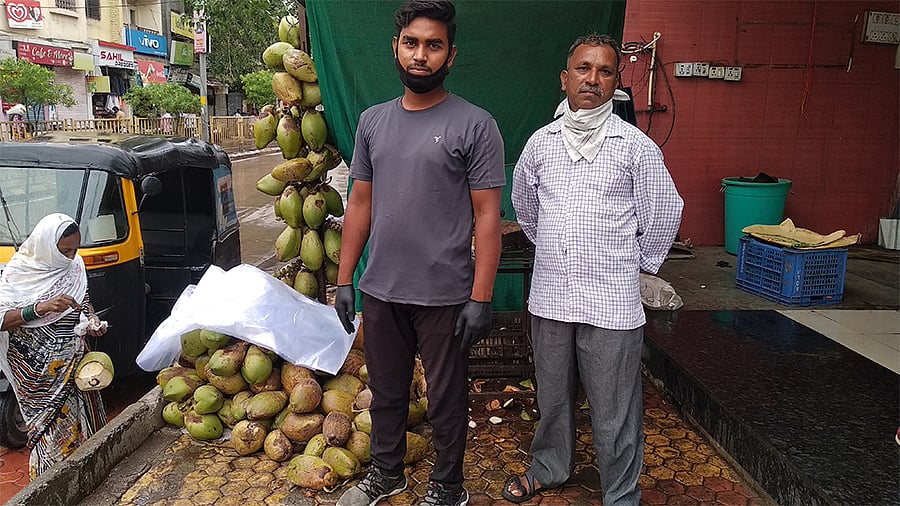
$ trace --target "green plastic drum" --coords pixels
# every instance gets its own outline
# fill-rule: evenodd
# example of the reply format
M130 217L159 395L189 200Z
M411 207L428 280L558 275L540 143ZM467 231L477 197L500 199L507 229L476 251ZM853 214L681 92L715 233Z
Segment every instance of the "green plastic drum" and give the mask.
M735 255L738 253L739 241L743 234L742 229L748 226L757 224L770 225L776 225L782 222L786 197L792 183L789 179L779 179L777 183L764 183L743 181L738 177L731 177L722 179L725 196L725 252Z

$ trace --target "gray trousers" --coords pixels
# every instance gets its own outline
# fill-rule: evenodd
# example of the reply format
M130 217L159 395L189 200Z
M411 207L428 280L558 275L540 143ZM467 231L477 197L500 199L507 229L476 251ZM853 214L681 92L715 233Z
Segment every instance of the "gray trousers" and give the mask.
M576 428L575 423L576 398L579 379L589 401L594 447L598 461L604 505L638 505L640 498L638 482L643 462L643 408L640 360L644 328L625 331L609 330L582 324L571 324L532 316L532 344L537 385L536 394L541 416L531 447L532 461L529 473L545 488L557 487L568 480L574 468Z

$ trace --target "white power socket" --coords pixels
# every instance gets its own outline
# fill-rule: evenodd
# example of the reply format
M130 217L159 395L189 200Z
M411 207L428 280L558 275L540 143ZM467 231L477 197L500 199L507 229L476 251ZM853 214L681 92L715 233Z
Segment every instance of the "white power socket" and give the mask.
M742 67L738 66L732 67L725 67L725 71L724 78L725 81L741 81L742 73Z
M695 62L692 66L692 75L696 77L707 77L709 73L709 64L704 62Z
M725 75L725 66L711 66L709 69L708 79L724 79Z
M674 74L675 77L691 77L693 74L692 63L675 63L675 67Z

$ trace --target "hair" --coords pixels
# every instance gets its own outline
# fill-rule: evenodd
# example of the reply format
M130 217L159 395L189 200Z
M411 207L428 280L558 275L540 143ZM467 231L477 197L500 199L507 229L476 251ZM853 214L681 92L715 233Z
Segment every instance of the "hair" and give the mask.
M65 228L61 236L63 238L71 236L77 233L80 233L80 229L78 223L72 223L67 227Z
M611 47L614 51L616 59L616 66L617 72L619 67L621 59L621 49L618 41L611 36L605 34L601 35L595 32L576 38L568 50L567 57L566 66L568 66L568 59L571 57L579 45L586 44L592 46L606 46Z
M423 17L445 23L447 30L448 42L452 46L455 40L456 28L455 17L456 11L454 5L448 0L406 0L398 9L394 15L395 22L398 36L404 27L405 29L415 18Z

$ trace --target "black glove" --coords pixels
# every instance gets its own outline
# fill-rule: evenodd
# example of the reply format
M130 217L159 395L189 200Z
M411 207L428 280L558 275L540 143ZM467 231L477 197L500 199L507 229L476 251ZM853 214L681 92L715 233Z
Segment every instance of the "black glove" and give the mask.
M356 315L355 306L355 288L351 285L341 285L337 287L334 306L340 321L348 334L354 332L354 326L352 322Z
M456 321L455 330L455 335L462 335L460 347L460 352L467 353L471 346L475 344L487 336L491 328L492 320L491 303L469 300L463 307Z

